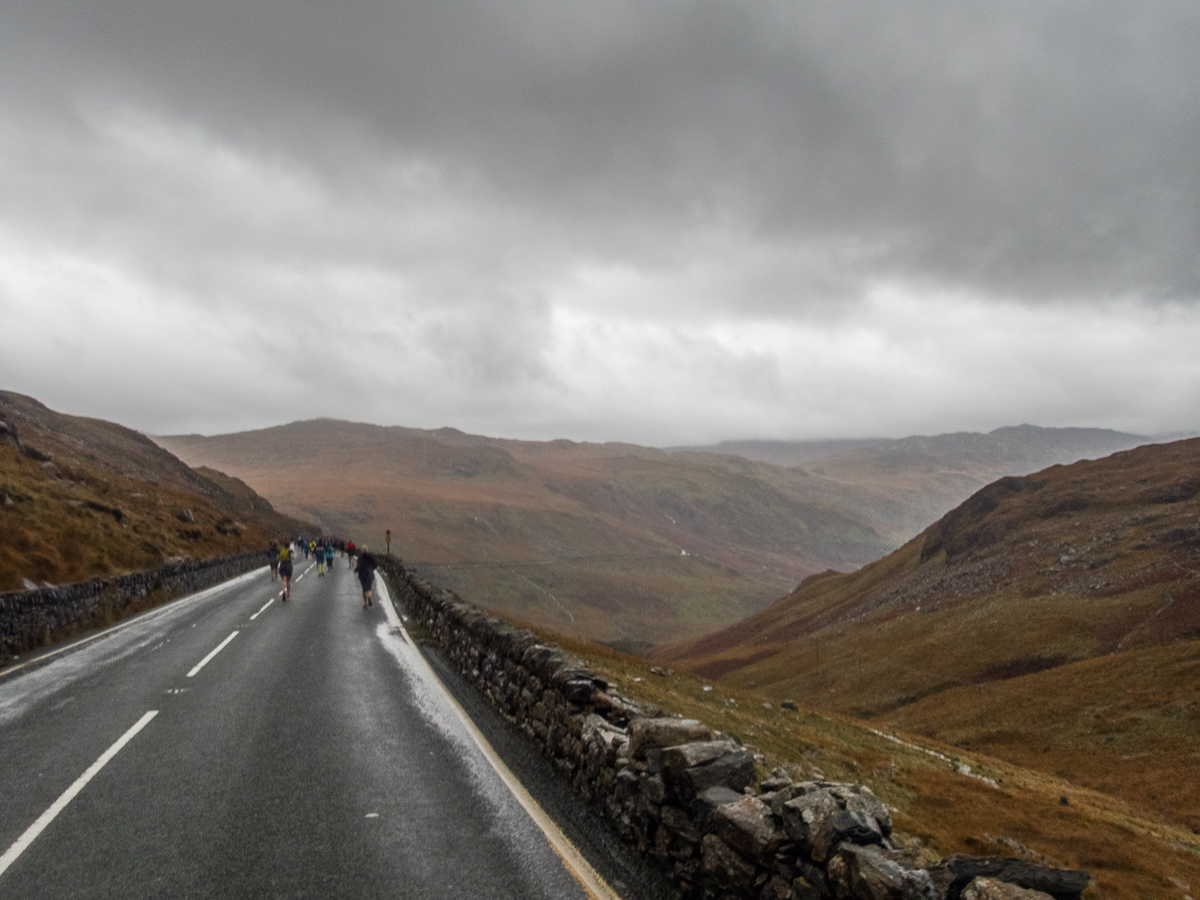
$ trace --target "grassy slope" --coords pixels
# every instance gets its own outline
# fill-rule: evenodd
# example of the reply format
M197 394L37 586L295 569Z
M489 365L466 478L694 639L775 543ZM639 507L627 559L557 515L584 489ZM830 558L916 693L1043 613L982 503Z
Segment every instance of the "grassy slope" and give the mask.
M17 424L22 446L52 459L46 462L21 453L11 444L0 445L0 590L21 589L23 581L63 583L140 570L161 564L167 557L211 558L266 546L275 535L295 532L303 524L279 514L242 483L213 472L213 480L192 470L137 433L111 423L60 415L21 395L0 393L0 418ZM182 522L176 514L190 508L195 522Z
M792 697L819 708L909 730L1046 770L1148 808L1175 824L1200 826L1200 786L1189 774L1200 754L1200 669L1194 658L1200 630L1200 477L1200 439L1154 446L994 484L898 551L854 574L817 577L753 618L697 641L664 649L660 658L741 688L755 687L773 698Z
M756 612L808 575L826 568L854 569L895 547L997 474L1027 470L1032 459L1074 459L1087 450L1133 439L1113 432L1016 428L985 435L953 435L895 441L792 469L716 453L668 452L629 445L494 440L445 429L432 432L323 420L212 438L185 436L158 439L181 458L237 474L283 509L378 546L384 529L392 529L397 551L429 577L500 611L632 650L712 630Z
M496 610L629 648L640 648L731 622L757 610L811 572L833 565L856 567L886 551L889 545L861 521L805 494L805 476L735 457L680 458L666 452L626 445L496 441L447 430L433 432L319 421L215 438L187 437L159 438L163 445L195 464L208 464L243 478L281 507L378 547L384 528L393 530L395 550L430 577Z
M715 690L703 690L712 683L681 672L653 670L647 661L553 634L544 635L586 658L631 697L703 721L754 745L765 755L762 772L782 764L796 776L855 781L869 784L890 807L902 841L923 846L922 852L934 858L955 853L1018 856L1037 862L1088 870L1095 879L1085 898L1184 897L1172 878L1194 885L1200 882L1200 839L1186 827L1165 819L1148 792L1135 803L1062 777L1038 755L1016 763L889 728L887 733L904 742L891 741L868 725L837 714L802 707L796 713L780 708L776 698L760 691L718 684ZM1175 779L1191 779L1190 771L1176 770ZM994 788L973 775L993 779ZM970 776L958 771L962 765L970 767Z

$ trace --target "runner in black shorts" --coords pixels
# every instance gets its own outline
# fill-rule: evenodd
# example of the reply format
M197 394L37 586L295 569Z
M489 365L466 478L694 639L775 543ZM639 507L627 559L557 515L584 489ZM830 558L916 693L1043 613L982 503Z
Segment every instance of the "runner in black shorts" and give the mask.
M378 561L368 551L367 545L363 545L356 566L356 570L363 593L363 608L373 606L372 591L374 576Z
M293 570L292 556L293 556L290 543L286 543L280 548L278 556L279 572L281 579L283 590L281 596L281 602L289 601Z
M273 582L277 580L279 568L279 545L273 540L268 550L268 557L271 574L271 578Z

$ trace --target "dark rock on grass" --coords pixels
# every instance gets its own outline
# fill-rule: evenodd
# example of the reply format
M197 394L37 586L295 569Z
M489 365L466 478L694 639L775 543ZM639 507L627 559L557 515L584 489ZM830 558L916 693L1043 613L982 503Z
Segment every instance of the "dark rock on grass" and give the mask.
M959 900L966 886L978 877L993 879L1050 895L1055 900L1078 900L1091 879L1087 872L1041 866L1021 860L1007 857L972 857L955 854L947 858L929 870L935 882L949 900Z

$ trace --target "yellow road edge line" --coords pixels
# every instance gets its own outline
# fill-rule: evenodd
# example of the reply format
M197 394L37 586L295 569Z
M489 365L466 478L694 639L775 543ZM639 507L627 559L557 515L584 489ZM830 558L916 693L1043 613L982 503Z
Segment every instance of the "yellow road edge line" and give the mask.
M496 773L546 837L552 848L575 878L594 900L620 900L619 896L595 870L526 789L498 755L488 741L418 650L417 655L435 681L442 689L459 719ZM389 624L400 632L406 641L416 647L400 620L383 579L377 578L377 582L384 601L382 605Z

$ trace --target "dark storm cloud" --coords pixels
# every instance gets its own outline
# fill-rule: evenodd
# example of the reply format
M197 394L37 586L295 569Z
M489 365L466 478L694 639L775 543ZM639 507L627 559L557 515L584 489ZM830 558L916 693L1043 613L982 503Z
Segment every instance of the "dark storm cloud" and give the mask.
M0 383L70 411L110 417L154 432L227 430L321 415L532 437L562 436L674 444L743 437L837 437L989 428L1025 421L1161 432L1200 427L1200 373L1190 338L1200 329L1200 53L1200 3L1041 2L761 3L299 0L18 0L0 7Z
M89 5L39 0L7 13L5 56L33 93L64 80L78 90L127 92L209 122L266 152L286 152L337 184L356 185L356 162L402 152L429 157L549 216L570 220L576 240L615 254L670 255L677 232L724 216L771 240L821 240L852 260L853 278L916 277L1027 298L1075 296L1195 297L1200 291L1200 153L1200 5L1193 3L792 4L672 3L400 3L192 2L121 0ZM778 302L805 296L802 283ZM660 235L657 247L643 241L649 229Z

